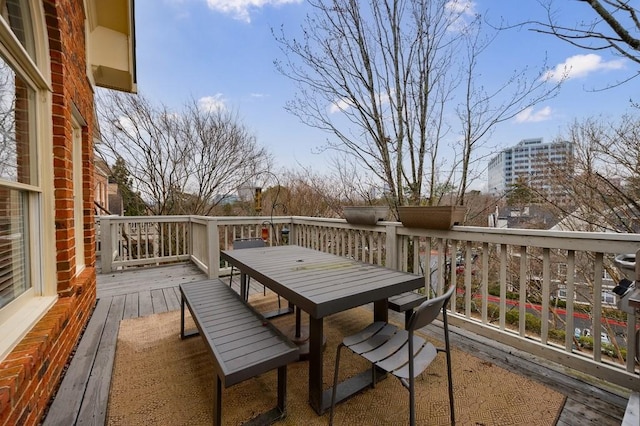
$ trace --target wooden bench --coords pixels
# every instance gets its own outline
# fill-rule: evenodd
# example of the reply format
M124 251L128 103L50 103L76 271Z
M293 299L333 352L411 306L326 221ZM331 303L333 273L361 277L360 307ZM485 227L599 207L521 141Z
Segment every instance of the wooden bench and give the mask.
M180 284L181 300L181 339L200 334L213 357L217 379L214 388L214 425L222 425L222 387L226 388L274 369L278 369L277 404L274 408L250 420L247 424L270 424L286 415L286 394L287 364L299 360L298 347L290 341L267 320L241 299L239 295L224 282L218 279ZM189 310L198 330L185 333L185 305Z
M405 312L405 329L408 324L409 319L414 309L427 299L426 295L415 291L408 291L392 297L388 299L388 308L397 312Z

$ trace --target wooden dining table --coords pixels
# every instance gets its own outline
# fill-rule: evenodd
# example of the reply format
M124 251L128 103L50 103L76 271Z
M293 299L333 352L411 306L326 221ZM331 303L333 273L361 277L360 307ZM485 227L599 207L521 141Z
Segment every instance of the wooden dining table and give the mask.
M323 390L323 346L324 340L323 319L329 315L373 303L373 321L388 321L388 298L401 293L419 288L424 285L424 277L315 250L298 246L282 246L221 251L221 258L241 271L241 283L246 283L247 275L258 281L309 315L309 375L308 379L309 403L318 414L322 414L330 407L331 389ZM338 384L336 402L341 401L371 385L373 374L368 370ZM241 291L246 300L247 285L241 284Z

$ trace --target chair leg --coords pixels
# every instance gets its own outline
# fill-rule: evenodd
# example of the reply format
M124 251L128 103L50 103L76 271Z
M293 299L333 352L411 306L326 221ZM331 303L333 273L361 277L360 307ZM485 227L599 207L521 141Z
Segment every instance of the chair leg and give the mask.
M446 311L443 314L443 327L445 336L445 350L447 367L448 383L448 389L450 406L450 410L451 426L455 425L454 401L453 388L452 377L451 358L450 343L449 338L448 321Z
M338 378L339 365L340 357L341 350L344 345L343 343L340 343L337 348L336 359L333 384L331 402L330 408L330 412L329 425L331 426L333 425L334 409L337 390Z
M409 364L409 400L410 422L410 426L415 426L416 419L415 408L415 372L414 355L413 357L414 350L413 339L414 335L413 333L413 329L409 328L408 335L407 349Z
M415 405L415 392L414 394L415 386L415 377L412 375L410 375L409 380L409 403L410 419L410 423L409 421L410 426L415 426L416 422Z

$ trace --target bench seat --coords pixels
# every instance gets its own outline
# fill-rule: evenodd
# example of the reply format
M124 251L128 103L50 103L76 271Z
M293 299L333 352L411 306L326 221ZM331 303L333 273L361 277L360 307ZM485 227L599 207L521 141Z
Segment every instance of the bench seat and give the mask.
M419 293L416 291L410 291L399 294L388 299L388 308L397 312L405 312L405 327L408 323L408 321L415 308L424 302L427 298L425 294Z
M278 398L277 406L257 418L251 420L251 424L268 424L286 415L286 365L299 359L299 349L259 313L242 300L240 296L224 282L218 279L180 284L181 300L181 338L200 334L213 357L214 367L217 377L214 402L214 424L219 425L222 421L222 387L226 388L274 369L278 369ZM185 331L185 306L189 310L198 330L189 333Z

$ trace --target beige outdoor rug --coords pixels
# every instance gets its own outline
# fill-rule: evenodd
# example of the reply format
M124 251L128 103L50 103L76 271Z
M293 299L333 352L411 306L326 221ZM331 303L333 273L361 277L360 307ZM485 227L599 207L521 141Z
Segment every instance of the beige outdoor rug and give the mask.
M214 376L211 357L199 336L181 341L179 337L180 311L174 311L141 318L121 321L107 412L107 425L211 425L213 417L213 392ZM554 425L565 401L565 396L544 386L455 349L452 358L456 419L458 425ZM346 425L408 424L408 392L395 377L389 377L372 389L368 389L336 407L335 423ZM271 372L223 390L223 421L225 425L237 425L276 405L276 372ZM417 423L421 425L449 425L448 394L444 354L440 354L437 359L417 381L416 392ZM278 425L328 425L328 413L319 417L308 404L307 362L292 363L288 369L288 415ZM325 318L326 345L324 375L325 387L332 383L336 348L343 335L353 333L371 321L372 313L363 307ZM367 364L347 350L343 350L340 371L340 380L364 370ZM253 299L260 311L271 309L273 298L261 296ZM294 314L274 320L284 331L294 324Z

